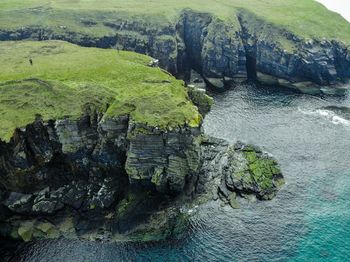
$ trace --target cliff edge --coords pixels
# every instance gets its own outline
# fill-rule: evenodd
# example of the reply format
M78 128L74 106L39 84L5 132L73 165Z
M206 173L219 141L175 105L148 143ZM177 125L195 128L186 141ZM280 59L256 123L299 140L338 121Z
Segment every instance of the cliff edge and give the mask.
M350 78L350 28L349 23L340 16L328 10L320 4L312 0L298 1L289 0L247 1L232 0L228 1L178 1L174 2L150 1L145 5L136 0L130 1L78 1L74 2L37 0L25 4L18 1L5 1L0 12L0 40L16 40L27 39L40 40L57 39L69 41L80 45L133 51L149 55L158 59L161 67L178 76L188 78L192 68L202 75L208 84L219 90L228 85L248 79L257 80L265 84L272 84L296 89L308 93L325 93L333 94L341 91ZM17 19L19 13L21 18Z

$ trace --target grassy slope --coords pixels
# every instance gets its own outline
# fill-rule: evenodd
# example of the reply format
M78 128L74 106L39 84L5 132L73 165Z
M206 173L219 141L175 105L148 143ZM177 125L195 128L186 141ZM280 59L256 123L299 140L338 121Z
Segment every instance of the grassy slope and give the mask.
M100 35L112 33L111 29L104 26L101 22L113 17L115 12L122 13L129 16L134 16L138 18L145 15L150 16L154 22L167 21L174 19L183 8L191 8L199 11L210 12L224 19L232 16L234 12L241 8L247 9L270 23L277 25L306 38L327 39L335 39L343 42L348 45L350 44L350 24L339 15L329 11L320 4L312 0L193 0L189 1L185 0L150 0L146 1L140 0L106 0L102 1L96 0L57 0L53 1L45 0L2 0L0 4L0 28L15 27L26 25L35 25L40 24L54 26L64 25L73 30ZM83 27L80 22L80 18L88 17L99 22L96 26ZM22 19L18 19L20 14Z
M74 118L82 115L82 109L87 103L101 109L110 103L107 115L114 116L130 114L135 121L145 123L151 126L165 127L182 125L186 122L191 125L198 125L200 120L197 109L189 100L182 82L165 73L161 69L145 66L150 61L150 57L129 52L91 48L84 48L60 41L26 42L0 42L0 139L8 141L15 127L22 127L34 120L36 114L42 115L46 120L60 118L68 116ZM29 63L30 56L33 60L33 67Z

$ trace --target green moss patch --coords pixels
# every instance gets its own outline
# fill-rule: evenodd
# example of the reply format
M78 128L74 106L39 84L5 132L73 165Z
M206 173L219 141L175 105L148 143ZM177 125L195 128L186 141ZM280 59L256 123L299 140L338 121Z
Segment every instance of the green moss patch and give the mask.
M22 42L0 42L0 55L1 59L0 70L0 139L8 141L12 135L15 128L25 126L33 121L37 115L41 115L44 120L66 118L77 118L82 115L86 107L93 108L99 111L106 111L105 117L111 117L123 115L130 115L133 121L161 128L181 126L187 123L193 126L198 126L202 120L197 108L190 100L182 82L167 74L158 68L153 68L146 66L152 58L131 52L79 47L75 45L60 41L46 41L40 42L24 41ZM32 58L33 66L29 63Z
M248 162L249 174L250 172L252 180L256 182L259 188L266 190L270 189L274 186L273 184L274 176L282 173L277 166L277 162L275 160L268 157L258 156L256 151L252 150L248 150L244 152L245 156Z
M273 198L281 187L285 184L284 179L281 171L275 159L263 152L259 148L249 145L242 145L241 143L237 143L231 162L235 168L231 171L229 179L226 179L226 183L228 187L233 189L233 191L242 196L254 195L261 200L268 200ZM236 207L235 196L231 194L230 198L226 196L232 207Z

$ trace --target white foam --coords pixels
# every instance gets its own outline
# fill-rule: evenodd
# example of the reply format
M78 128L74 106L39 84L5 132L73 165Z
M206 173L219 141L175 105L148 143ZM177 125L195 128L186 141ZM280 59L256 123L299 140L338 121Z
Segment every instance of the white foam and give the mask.
M328 117L332 117L333 114L335 114L331 111L319 109L315 111L317 112L316 113L322 116Z
M326 120L336 125L350 126L350 121L337 115L337 114L332 111L323 109L318 109L313 111L309 110L303 110L299 108L298 109L299 111L305 115L314 116L318 117L317 116L321 117Z
M332 123L336 124L336 125L340 124L346 126L350 126L350 121L346 119L342 118L338 116L333 116L332 119Z

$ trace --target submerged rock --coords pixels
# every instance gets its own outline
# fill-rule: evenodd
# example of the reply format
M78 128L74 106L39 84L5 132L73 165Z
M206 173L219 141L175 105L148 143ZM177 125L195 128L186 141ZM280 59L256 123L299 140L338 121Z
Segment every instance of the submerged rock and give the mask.
M215 89L221 91L219 90L223 91L225 88L225 83L223 78L206 78L206 80L209 86L210 86Z
M323 110L327 110L332 112L338 116L346 120L350 121L350 107L340 106L328 106L321 109Z

